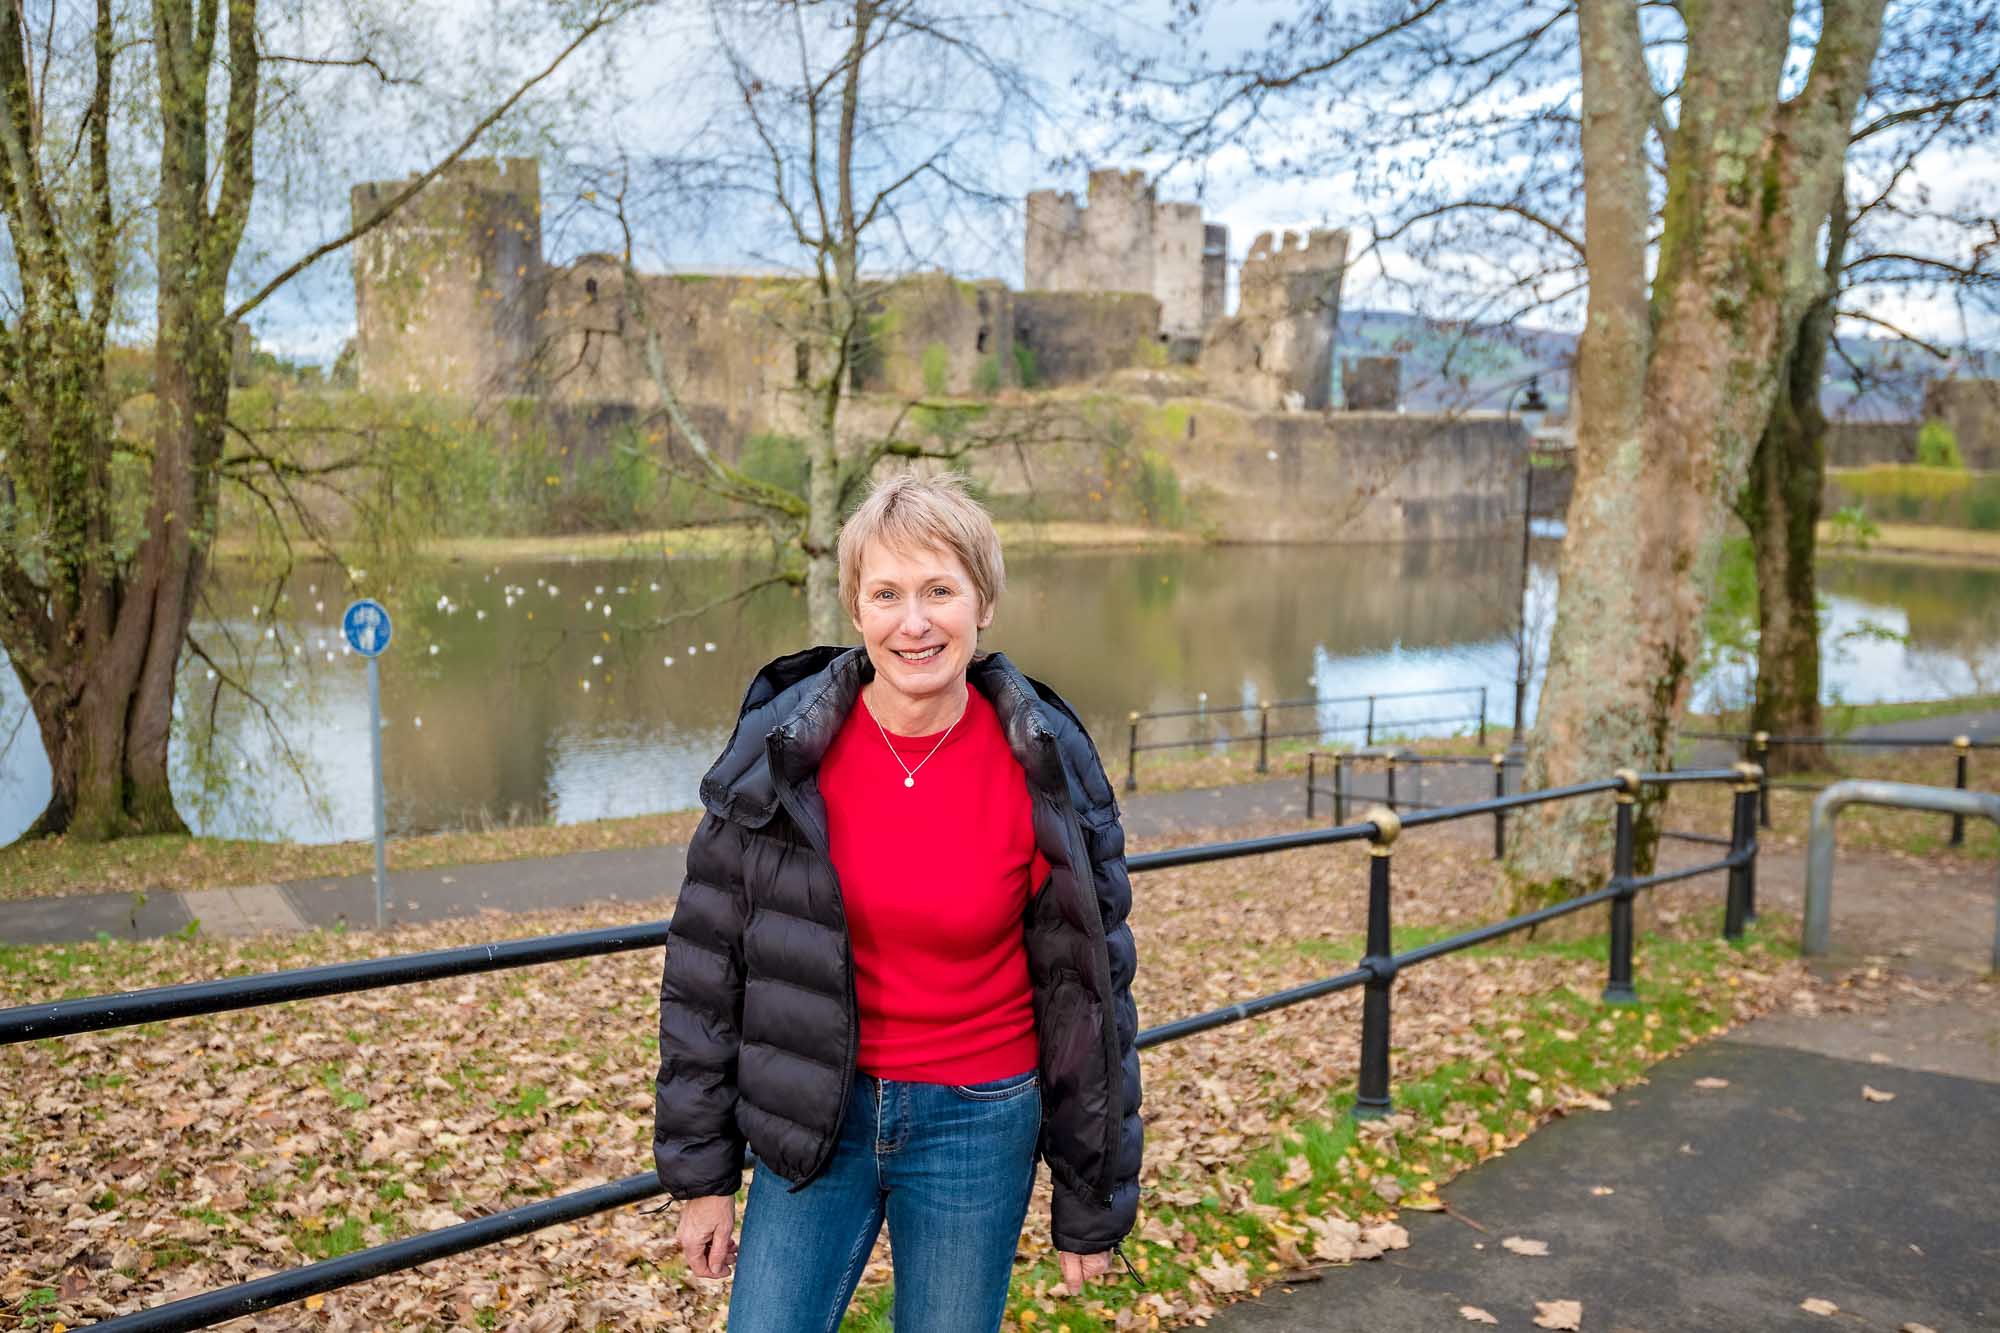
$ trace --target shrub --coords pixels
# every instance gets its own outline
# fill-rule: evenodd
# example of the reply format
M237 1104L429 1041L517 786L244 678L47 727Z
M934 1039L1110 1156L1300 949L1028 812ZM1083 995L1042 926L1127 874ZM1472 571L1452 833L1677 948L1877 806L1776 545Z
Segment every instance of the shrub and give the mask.
M1134 496L1144 517L1152 525L1168 528L1178 528L1185 517L1178 477L1171 463L1163 454L1147 449L1139 456L1139 466L1131 484Z
M990 396L998 392L1001 386L1002 374L999 359L994 355L987 355L979 360L975 368L973 386L975 393L982 396Z
M1013 349L1013 354L1019 385L1024 388L1034 388L1039 382L1039 376L1036 356L1032 347L1024 342L1015 342Z
M1923 466L1953 469L1962 469L1964 464L1954 430L1948 423L1940 419L1932 418L1924 422L1919 432L1917 442L1917 463Z
M920 365L923 385L926 393L933 396L942 395L945 391L949 362L949 351L942 342L933 342L926 345L921 355Z

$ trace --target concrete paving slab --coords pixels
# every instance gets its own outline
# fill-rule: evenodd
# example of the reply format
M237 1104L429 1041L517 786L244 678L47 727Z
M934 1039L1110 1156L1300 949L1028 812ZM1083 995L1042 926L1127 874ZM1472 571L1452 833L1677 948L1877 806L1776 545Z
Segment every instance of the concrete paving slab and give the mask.
M1469 1328L1457 1311L1465 1303L1492 1312L1502 1329L1531 1329L1536 1301L1579 1300L1586 1330L1664 1333L1668 1330L1894 1328L1912 1320L1942 1331L2000 1327L2000 1230L1992 1225L1992 1186L2000 1177L2000 1099L1992 1083L1874 1065L1731 1039L1658 1067L1649 1083L1618 1095L1614 1112L1565 1118L1447 1187L1443 1195L1462 1217L1406 1212L1411 1249L1219 1312L1208 1327L1246 1333L1280 1330L1431 1330ZM1499 1245L1509 1235L1547 1241L1545 1258L1518 1257ZM1834 1302L1846 1317L1832 1321L1799 1308L1810 1297ZM1889 1103L1863 1100L1864 1083L1896 1095ZM1725 1079L1726 1088L1699 1088L1703 1078Z
M296 931L304 928L304 923L288 897L274 884L180 892L179 896L187 913L198 922L201 931L209 934L232 937L253 935L273 931Z

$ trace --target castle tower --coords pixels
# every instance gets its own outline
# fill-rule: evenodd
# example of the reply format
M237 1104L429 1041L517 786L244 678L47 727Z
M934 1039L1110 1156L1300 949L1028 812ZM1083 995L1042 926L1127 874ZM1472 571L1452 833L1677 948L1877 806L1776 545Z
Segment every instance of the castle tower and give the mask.
M376 391L429 391L469 398L517 389L534 351L542 261L538 162L533 158L462 159L435 179L393 217L360 239L354 257L359 383ZM358 184L351 192L351 210L357 224L372 215L407 185L407 180Z
M1025 291L1129 292L1155 296L1162 306L1161 333L1170 338L1196 338L1222 312L1227 260L1227 228L1204 224L1198 204L1159 202L1143 172L1101 168L1089 174L1087 204L1080 206L1072 193L1043 190L1030 193L1026 204Z
M1242 266L1238 315L1213 326L1205 339L1201 359L1203 370L1232 396L1262 410L1292 409L1323 410L1331 404L1332 352L1349 239L1345 230L1315 230L1303 238L1287 231L1279 242L1269 233L1259 234Z

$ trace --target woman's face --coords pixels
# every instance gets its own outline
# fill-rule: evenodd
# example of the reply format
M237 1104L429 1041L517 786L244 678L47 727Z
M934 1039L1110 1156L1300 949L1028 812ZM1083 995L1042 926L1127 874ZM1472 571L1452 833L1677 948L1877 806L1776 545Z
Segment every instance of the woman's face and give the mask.
M860 560L858 610L855 621L880 684L915 703L961 686L977 644L977 632L991 624L992 608L982 608L973 581L959 559L946 549L930 548L907 550L872 539L864 546Z

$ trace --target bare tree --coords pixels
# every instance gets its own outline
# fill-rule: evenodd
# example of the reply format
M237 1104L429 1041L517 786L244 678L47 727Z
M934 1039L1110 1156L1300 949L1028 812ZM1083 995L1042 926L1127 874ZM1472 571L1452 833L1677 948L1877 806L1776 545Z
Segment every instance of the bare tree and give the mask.
M1043 90L1033 71L1032 36L1062 19L1033 7L1008 15L940 0L843 0L834 6L793 0L715 1L709 12L713 65L724 73L718 110L698 124L685 154L643 156L591 172L589 195L617 235L623 279L619 328L658 398L683 475L716 498L764 520L784 553L782 577L805 588L811 633L821 642L839 642L849 631L839 600L835 545L841 519L875 468L888 457L956 464L973 453L1077 428L1053 406L1014 404L990 415L936 393L893 399L867 394L870 366L884 354L878 317L897 285L924 269L963 258L982 235L1018 226L1019 199L991 179L1048 124ZM798 494L743 471L702 427L676 378L635 257L636 245L666 253L690 215L730 218L744 228L744 247L778 271L764 313L771 345L795 349L800 374L786 396L805 446L805 484ZM863 396L872 398L869 414L852 410Z
M1881 30L1884 0L1828 0L1813 23L1794 24L1793 6L1649 6L1630 0L1530 3L1503 11L1464 0L1423 0L1415 4L1305 4L1245 60L1181 75L1145 62L1115 100L1186 155L1224 139L1240 141L1306 107L1318 118L1278 128L1265 153L1285 170L1352 149L1356 198L1379 210L1371 229L1419 254L1448 257L1409 280L1511 313L1574 302L1579 279L1588 290L1571 403L1578 459L1549 664L1526 776L1532 785L1559 785L1627 765L1662 766L1690 688L1717 552L1806 314L1827 292L1824 234ZM1538 807L1517 821L1508 868L1524 903L1564 896L1601 878L1610 844L1607 812L1578 802ZM1642 861L1650 859L1656 810L1644 806Z
M239 261L273 145L297 119L311 74L340 69L384 84L400 78L365 14L351 6L260 7L260 0L153 0L129 14L105 0L88 5L0 0L0 202L11 242L8 307L0 327L0 424L7 488L0 516L0 638L26 694L54 770L51 801L29 832L95 839L183 829L167 768L176 674L216 533L219 488L226 478L284 481L285 462L255 448L230 452L230 370L237 328L279 290L383 221L505 118L579 49L634 7L634 0L592 0L558 24L545 57L487 105L463 116L451 147L375 213L254 278ZM126 438L105 381L108 338L120 308L153 311L154 403L146 439ZM293 50L286 40L327 41L351 45ZM136 244L144 220L154 225L149 253ZM127 490L119 479L128 469L144 480Z
M1932 369L1942 367L1950 352L1865 308L1874 295L1919 296L1992 312L2000 302L2000 230L1993 203L1952 182L1939 186L1922 178L1942 161L1995 144L2000 90L2000 7L1987 0L1960 0L1952 5L1892 7L1866 95L1850 136L1845 188L1837 191L1825 223L1824 286L1803 314L1770 419L1757 443L1735 510L1748 532L1757 570L1758 610L1757 670L1751 726L1776 735L1818 736L1822 728L1819 612L1815 552L1825 482L1828 421L1821 402L1830 355L1848 359L1834 331L1840 317L1891 333ZM1770 749L1769 762L1781 771L1824 763L1821 746L1782 743ZM1847 369L1865 389L1875 372L1848 361Z

